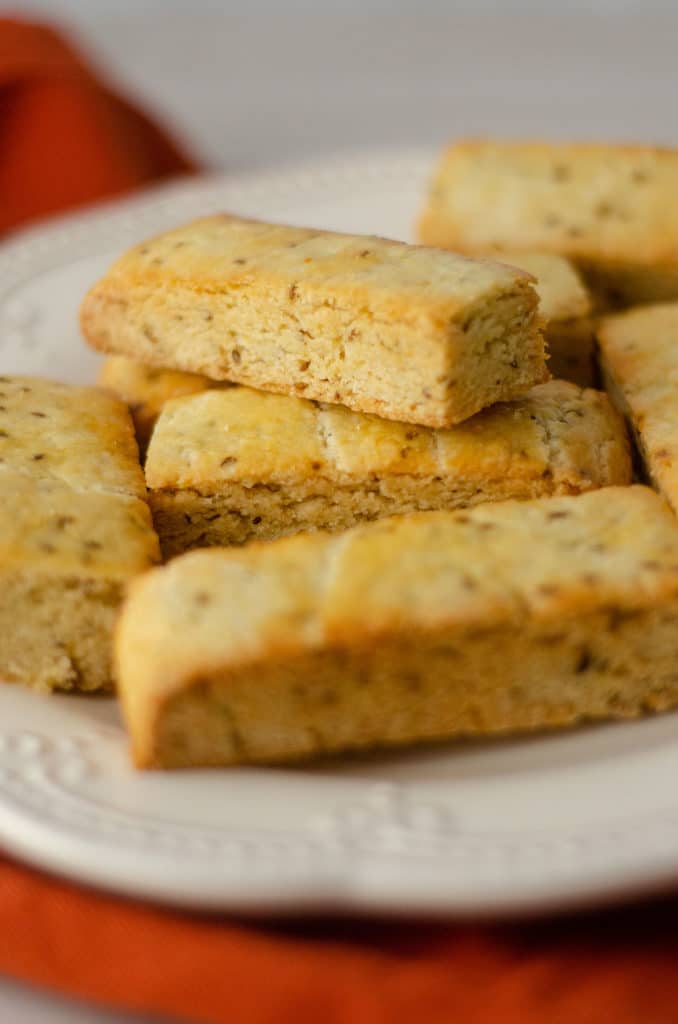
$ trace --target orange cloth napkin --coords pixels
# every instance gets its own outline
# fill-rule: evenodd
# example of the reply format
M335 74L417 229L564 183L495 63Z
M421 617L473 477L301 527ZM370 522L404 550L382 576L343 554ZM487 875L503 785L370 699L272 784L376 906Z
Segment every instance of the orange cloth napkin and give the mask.
M195 171L195 165L153 122L101 82L68 43L48 27L0 17L0 234L36 217L122 193L160 178Z
M326 922L262 925L170 912L80 889L0 859L0 970L20 979L116 1007L207 1024L557 1024L674 1024L678 1019L678 915L675 902L556 921L498 927L447 926L412 922Z
M192 1021L237 1024L585 1024L673 1024L678 1020L678 909L675 903L556 922L508 927L445 926L422 923L337 922L258 925L163 910L85 890L0 858L0 972L56 991L124 1009L163 1014ZM161 177L193 170L193 164L144 116L101 84L61 38L48 28L0 19L0 233L36 216L122 192Z

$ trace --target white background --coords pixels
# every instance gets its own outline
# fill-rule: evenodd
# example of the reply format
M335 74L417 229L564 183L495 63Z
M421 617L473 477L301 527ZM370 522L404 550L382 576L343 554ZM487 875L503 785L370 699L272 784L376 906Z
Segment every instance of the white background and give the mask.
M477 0L460 4L396 0L346 0L342 2L251 0L247 3L165 0L14 0L13 11L60 20L117 84L162 116L207 164L232 172L356 148L442 141L457 134L527 135L634 140L678 144L676 101L678 94L678 4L659 0L572 2ZM9 983L0 987L0 1024L92 1024L123 1019L45 997ZM106 956L106 950L92 950L91 956Z
M21 11L61 12L64 22L76 11L79 40L108 70L112 78L178 126L182 135L209 163L233 170L356 146L438 141L459 133L528 134L678 142L676 116L678 4L655 0L580 2L472 0L459 4L422 0L315 0L233 2L160 0L19 0ZM221 11L268 10L268 16L215 13ZM602 13L567 15L557 12L587 9ZM360 16L360 10L389 11L388 15Z

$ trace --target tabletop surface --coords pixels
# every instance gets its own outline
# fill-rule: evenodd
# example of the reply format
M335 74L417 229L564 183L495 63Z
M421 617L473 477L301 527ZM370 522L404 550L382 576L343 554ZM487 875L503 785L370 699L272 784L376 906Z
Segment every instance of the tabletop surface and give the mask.
M636 140L676 145L678 133L672 107L678 83L675 43L678 14L662 13L670 5L654 2L649 17L647 4L599 3L600 14L529 15L528 7L544 10L550 5L518 4L521 14L506 14L508 5L479 3L482 14L373 16L369 19L351 14L308 15L291 2L284 18L271 1L268 15L224 17L210 12L215 5L169 3L149 14L149 4L49 3L26 3L20 10L64 10L64 28L75 30L81 43L116 83L171 125L207 166L235 172L298 161L318 155L416 143L440 143L453 136L486 134ZM144 1019L102 1011L47 996L8 981L0 984L0 1020L20 1024L111 1024ZM346 10L360 10L360 4L346 3Z

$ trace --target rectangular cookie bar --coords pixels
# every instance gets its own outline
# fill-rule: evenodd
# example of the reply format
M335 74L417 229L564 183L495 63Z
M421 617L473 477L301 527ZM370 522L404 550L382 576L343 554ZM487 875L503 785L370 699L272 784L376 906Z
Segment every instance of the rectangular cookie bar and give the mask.
M0 379L0 680L23 683L40 690L102 690L112 686L110 663L111 630L128 581L159 560L159 549L145 497L145 487L129 413L120 401L95 389L72 387L44 380L6 376Z
M419 238L427 244L447 246L461 252L484 252L508 249L536 249L559 253L575 260L595 289L617 304L633 304L678 298L678 208L674 200L678 186L678 151L641 145L485 140L463 140L448 147L436 171L419 228Z
M437 430L392 422L336 406L319 407L309 401L237 387L170 401L161 412L148 451L146 471L149 499L166 558L197 546L241 544L253 538L270 539L310 530L341 530L362 521L398 513L472 505L484 501L580 492L603 486L631 483L631 462L624 424L604 394L560 380L536 386L522 399L496 405L454 428Z
M592 387L596 384L595 339L593 319L593 300L579 273L570 260L553 253L527 250L523 252L508 250L501 253L501 259L530 273L536 280L535 287L539 296L541 313L545 320L545 337L548 354L548 369L554 378L572 381L583 387Z
M611 399L630 424L648 477L678 513L678 333L678 302L638 308L602 319L598 326L598 341L602 376Z
M463 512L432 512L381 520L338 535L314 534L240 548L192 552L135 582L116 631L115 658L118 686L137 766L162 768L278 761L418 741L566 725L606 717L626 717L678 705L678 525L663 500L647 487L600 490L582 496L483 505Z
M541 313L546 321L545 337L549 356L548 368L553 378L573 381L582 387L594 387L596 375L594 368L594 338L591 297L580 276L569 260L554 254L538 252L504 252L501 259L526 271L536 278L535 288L539 296ZM150 366L122 356L111 356L104 361L99 374L98 383L120 397L130 408L141 453L145 455L153 428L162 408L170 399L200 392L221 384L205 376Z
M497 264L377 238L273 225L224 215L201 220L139 245L123 256L85 298L80 316L85 337L94 348L150 364L250 385L264 390L338 403L394 420L447 427L497 401L510 399L547 378L536 293L527 274Z
M204 376L149 366L123 357L109 357L104 361L98 376L98 384L119 397L130 409L141 457L144 457L157 418L165 403L170 399L199 392L219 385Z

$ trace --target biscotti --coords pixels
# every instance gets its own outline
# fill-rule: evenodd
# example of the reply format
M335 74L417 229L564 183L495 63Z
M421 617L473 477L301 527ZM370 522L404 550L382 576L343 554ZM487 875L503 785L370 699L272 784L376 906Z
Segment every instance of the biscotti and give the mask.
M120 259L84 299L80 318L86 339L96 349L154 365L241 383L265 390L336 403L391 419L439 427L455 424L496 401L511 399L547 378L536 293L527 274L501 265L373 237L345 235L262 223L224 215L200 220L134 248Z
M145 498L145 488L129 413L121 402L95 389L79 388L31 378L1 377L0 382L0 680L22 683L40 690L101 690L112 686L110 656L112 626L129 579L159 560L158 544Z
M336 406L319 407L309 401L237 387L170 401L160 414L147 455L146 477L153 516L166 558L197 546L241 544L253 538L270 539L310 530L340 530L360 522L396 513L467 506L486 501L580 492L598 487L631 482L631 467L625 425L604 394L558 380L534 387L522 400L499 404L448 430L437 430L396 423Z
M678 187L678 151L639 145L474 140L451 144L439 164L419 228L420 238L428 244L446 246L461 252L483 252L511 249L536 249L559 253L575 260L597 293L605 293L614 304L632 304L678 298L678 209L674 200Z
M315 534L237 549L191 552L135 582L116 631L115 658L119 692L137 766L166 768L276 761L417 741L568 725L591 719L632 716L678 705L678 524L660 497L645 487L595 491L582 496L483 505L464 512L436 512L386 519L337 535Z
M643 307L602 319L597 330L602 374L611 399L627 419L634 433L647 475L678 513L678 329L678 303Z
M548 354L548 368L553 378L571 381L583 387L594 386L596 379L595 356L595 341L592 298L578 271L568 259L553 253L533 251L507 251L501 253L502 260L528 272L536 278L535 287L539 296L541 313L545 320L545 337Z
M127 405L131 413L141 456L145 455L152 431L160 411L167 401L173 398L196 393L218 385L203 376L148 366L123 357L109 357L103 363L98 378L99 385L114 393Z

